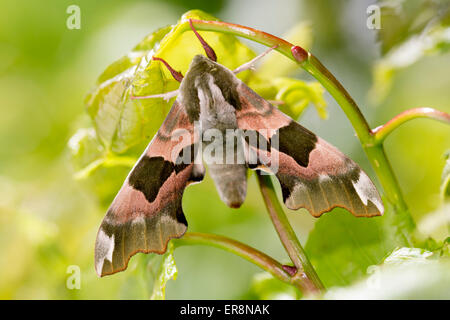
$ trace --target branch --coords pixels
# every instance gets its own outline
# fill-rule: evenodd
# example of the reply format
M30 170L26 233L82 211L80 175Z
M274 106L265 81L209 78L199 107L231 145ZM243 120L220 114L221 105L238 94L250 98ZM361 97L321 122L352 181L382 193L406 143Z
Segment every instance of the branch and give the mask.
M232 239L222 236L212 234L188 232L181 238L171 240L176 247L187 245L207 245L219 248L235 254L256 265L270 273L275 277L282 281L295 286L301 290L305 288L304 280L293 277L286 271L284 266L269 256L247 245Z
M279 202L269 175L263 175L257 170L257 176L260 188L265 204L279 237L289 256L297 269L294 277L304 278L305 287L304 288L307 292L318 293L324 291L324 287L307 256L288 220Z
M427 118L439 121L450 124L450 114L431 108L420 108L410 109L403 112L399 114L387 122L387 123L372 130L372 132L374 135L374 140L375 144L381 144L391 132L398 128L402 124L413 119L420 118Z

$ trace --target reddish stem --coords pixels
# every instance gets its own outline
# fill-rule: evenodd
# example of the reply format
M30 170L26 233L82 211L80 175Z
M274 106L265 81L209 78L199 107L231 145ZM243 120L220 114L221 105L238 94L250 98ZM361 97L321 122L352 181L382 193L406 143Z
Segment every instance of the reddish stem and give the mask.
M152 57L152 60L161 61L167 68L170 72L176 81L180 82L183 80L183 76L181 72L175 71L164 59L156 57Z
M423 107L421 108L416 108L407 110L399 114L387 122L387 123L372 130L372 134L374 135L376 144L381 144L384 140L391 132L402 124L410 120L417 118L428 118L444 122L450 124L450 114L431 108Z
M217 57L215 52L201 36L196 30L193 25L192 20L193 19L189 19L189 23L192 30L201 43L204 49L206 54L207 54L208 58L215 62L217 62Z

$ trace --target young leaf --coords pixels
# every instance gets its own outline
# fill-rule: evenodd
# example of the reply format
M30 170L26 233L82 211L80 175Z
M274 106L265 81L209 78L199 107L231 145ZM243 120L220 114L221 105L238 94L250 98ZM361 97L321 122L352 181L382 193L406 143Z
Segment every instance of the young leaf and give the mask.
M340 208L335 209L332 213L326 214L317 221L309 236L305 249L320 278L326 287L339 286L346 286L366 274L366 269L371 265L379 264L394 248L408 244L407 238L400 234L398 226L404 222L401 213L395 212L388 206L383 216L370 219L355 219L351 214Z
M164 38L165 35L171 31L172 26L168 26L159 29L152 33L148 35L132 49L129 53L113 63L105 69L103 73L99 77L97 81L97 85L112 78L130 68L130 67L138 65L142 58L148 54L152 50L158 46L160 41Z
M425 263L429 262L428 258L430 258L433 254L432 252L419 248L412 248L405 247L394 250L384 261L382 265L389 265L393 266L400 265L404 265L410 263L418 264L419 263Z
M379 36L382 46L383 56L380 60L376 62L373 72L373 85L369 94L372 101L379 103L386 97L390 90L392 83L392 79L397 70L410 66L425 56L435 54L445 53L450 47L450 40L449 36L450 28L450 6L443 1L424 1L412 0L410 1L381 1L382 11L381 19L382 27L379 32Z
M130 86L135 75L136 67L133 66L110 79L100 84L86 99L89 114L93 120L96 131L99 138L106 150L110 150L118 152L124 151L123 145L135 143L142 129L141 124L138 120L139 118L139 113L136 102L128 100L132 89ZM125 135L124 130L129 130Z
M148 141L155 133L164 119L172 103L165 101L161 98L140 100L131 100L130 96L147 95L175 90L179 85L159 61L153 61L151 57L155 56L165 59L177 70L186 71L194 55L203 53L203 50L193 34L189 31L183 32L179 31L178 25L160 29L148 36L129 53L108 67L99 78L98 85L86 99L89 114L93 120L98 137L107 152L122 153L131 147ZM205 39L215 50L219 58L219 62L232 69L252 59L256 55L250 49L237 40L234 36L209 32L202 34ZM183 15L179 22L184 22L190 18L194 19L217 20L213 17L195 9ZM244 72L241 76L245 78L248 72Z
M382 53L385 54L394 47L405 41L410 37L422 33L430 26L430 22L435 23L448 23L450 13L447 0L410 0L406 1L388 0L382 0L377 2L381 9L381 20L382 28L378 30L378 38L382 47Z
M275 100L283 101L284 103L280 108L281 110L289 115L294 119L298 119L308 105L312 103L315 107L319 115L322 119L326 119L328 115L326 109L326 102L323 96L325 90L324 89L321 84L315 81L311 82L305 82L301 80L286 78L277 78L273 81L278 91L277 95L275 96Z
M177 270L175 262L173 255L174 248L172 243L169 243L168 248L165 254L163 255L161 263L160 263L158 272L155 276L153 287L153 291L151 297L152 300L165 300L165 291L166 283L171 279L176 279L177 274Z
M449 299L450 275L450 261L446 259L433 260L433 253L428 251L416 248L408 248L404 247L394 251L385 259L383 263L377 266L375 265L368 268L369 276L354 284L346 288L334 288L328 291L324 297L326 299Z
M94 162L104 157L104 149L98 140L95 129L93 128L81 128L71 137L68 143L68 146L71 153L75 168L78 170L82 170Z
M257 70L251 77L248 85L260 95L267 100L272 100L280 104L276 106L282 111L294 119L298 119L306 108L311 104L314 105L319 115L322 119L326 119L328 115L326 108L326 102L323 96L325 91L321 84L315 81L307 82L298 79L282 77L274 78L264 78L259 76L259 72Z
M249 298L253 299L268 300L292 300L297 299L302 295L296 288L285 283L275 278L270 274L266 272L262 272L254 275L250 289L249 293Z

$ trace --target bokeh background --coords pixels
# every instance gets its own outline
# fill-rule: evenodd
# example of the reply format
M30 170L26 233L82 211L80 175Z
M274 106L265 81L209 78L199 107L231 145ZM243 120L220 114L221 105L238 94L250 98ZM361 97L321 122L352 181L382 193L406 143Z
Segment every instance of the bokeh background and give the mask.
M128 168L102 168L98 174L106 179L76 181L68 145L69 138L81 127L89 125L90 120L85 110L84 97L93 87L97 78L107 66L125 54L147 34L162 26L175 23L183 13L191 9L201 9L223 20L253 27L280 36L300 22L309 23L312 40L311 50L339 79L359 104L372 127L382 124L398 113L409 108L427 106L450 112L450 57L448 52L429 53L409 64L407 55L403 58L404 66L381 76L387 78L374 84L374 68L384 56L375 31L366 28L367 8L373 1L306 1L296 0L264 1L150 0L74 1L58 0L36 1L0 1L0 299L67 299L148 298L146 285L136 272L140 254L133 258L127 271L101 279L96 276L93 265L95 236L106 209L127 173ZM428 234L440 239L447 237L447 230L427 221L428 213L441 209L439 185L445 161L444 154L450 147L450 130L448 126L427 120L417 120L406 124L387 139L386 150L416 222ZM248 198L240 210L228 209L220 200L210 180L188 188L182 204L189 223L189 230L222 234L250 244L282 261L287 258L266 213L254 179L250 177ZM252 297L251 288L258 268L231 254L210 247L183 247L174 252L179 271L177 280L167 283L167 298L238 299ZM330 96L326 95L329 113L328 120L320 119L312 107L301 118L301 123L338 147L358 162L373 178L373 173L346 117ZM288 212L289 217L303 244L316 221L306 211ZM66 29L67 8L71 3L81 7L81 30ZM68 265L78 265L82 272L81 290L69 290L66 286ZM405 26L392 41L402 41L414 27ZM390 21L382 31L388 33L404 20ZM388 91L378 87L388 82L392 84ZM251 44L256 51L262 50L261 46ZM305 73L298 72L299 77L308 78Z

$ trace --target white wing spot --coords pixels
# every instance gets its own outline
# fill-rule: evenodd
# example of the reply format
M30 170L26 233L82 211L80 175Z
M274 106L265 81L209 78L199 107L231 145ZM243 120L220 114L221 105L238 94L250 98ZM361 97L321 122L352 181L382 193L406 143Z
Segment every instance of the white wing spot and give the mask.
M103 267L104 262L105 258L107 261L112 262L112 258L115 244L114 239L114 234L110 237L101 229L100 228L97 240L97 248L98 260L96 266L96 270L98 274L101 274Z
M365 173L361 171L358 180L355 182L351 181L358 195L365 206L367 206L369 200L374 204L381 213L383 213L384 207L378 196L377 190L370 179Z
M298 209L299 208L299 204L304 204L304 199L303 199L305 195L306 189L305 185L298 181L293 188L290 195L286 200L286 205L289 209L294 210Z
M318 179L320 183L326 182L327 181L331 181L331 177L330 179L329 175L325 174L319 174Z
M140 216L141 217L137 217L132 220L132 224L134 225L141 224L145 224L145 220L144 217Z

